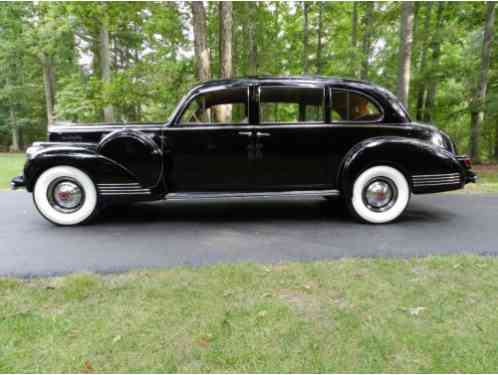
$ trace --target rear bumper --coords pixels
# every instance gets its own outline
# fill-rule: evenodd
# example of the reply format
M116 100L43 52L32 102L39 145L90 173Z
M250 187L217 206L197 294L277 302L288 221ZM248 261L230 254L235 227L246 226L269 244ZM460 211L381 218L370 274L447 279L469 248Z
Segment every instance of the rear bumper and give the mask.
M20 188L24 188L26 186L24 178L25 177L21 175L21 176L14 177L11 181L10 185L11 185L12 190L16 190Z

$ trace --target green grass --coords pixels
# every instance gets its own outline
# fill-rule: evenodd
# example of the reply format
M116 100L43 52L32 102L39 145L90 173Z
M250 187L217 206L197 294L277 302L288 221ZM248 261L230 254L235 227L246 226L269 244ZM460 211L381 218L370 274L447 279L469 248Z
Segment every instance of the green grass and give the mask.
M20 153L13 154L5 153L0 153L0 190L10 189L10 182L12 178L21 174L25 160L24 154ZM477 184L467 184L463 192L471 193L476 192L480 193L485 192L498 192L498 165L485 165L481 166L476 166L475 169L479 177L479 180Z
M17 176L22 174L25 161L25 154L21 153L0 153L0 190L10 189L10 182L13 177Z
M465 187L464 192L470 192L468 193L478 192L482 192L484 193L489 192L498 193L498 165L483 165L475 166L474 169L477 174L479 178L478 182L475 184L467 184Z
M498 365L498 258L471 256L452 256L402 260L370 259L350 259L329 262L295 263L268 266L251 264L221 265L198 268L178 268L166 270L146 270L107 276L76 274L65 277L28 280L0 279L0 372L352 372L497 372Z

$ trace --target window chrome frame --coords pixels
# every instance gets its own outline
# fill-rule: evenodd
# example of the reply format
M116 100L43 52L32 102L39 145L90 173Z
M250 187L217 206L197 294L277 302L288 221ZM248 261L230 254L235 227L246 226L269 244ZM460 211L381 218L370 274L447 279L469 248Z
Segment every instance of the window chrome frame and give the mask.
M327 124L326 117L326 92L327 87L319 85L311 84L302 84L294 83L292 84L284 84L280 85L276 84L261 84L257 86L256 104L257 108L257 121L255 125L264 126L268 127L271 126L280 126L284 125L293 126L303 126L316 125L318 124L323 125ZM280 122L266 122L262 121L261 90L264 88L274 88L295 89L299 88L304 89L322 89L322 120L316 121L302 121L290 122L286 121ZM277 102L267 102L270 103L279 103Z
M374 104L377 108L381 115L379 119L375 120L362 121L354 120L347 120L333 121L332 114L330 114L330 124L349 124L347 125L355 124L375 124L383 122L385 117L385 113L383 107L375 98L368 94L359 90L354 89L342 88L338 88L333 86L329 86L330 110L331 113L334 104L333 95L333 91L340 91L348 93L347 99L348 113L349 116L350 104L350 93L352 92L359 95L364 97Z
M181 123L181 120L191 103L199 97L208 93L225 90L230 90L239 89L236 87L229 87L219 86L207 88L199 91L187 98L182 107L178 113L176 117L176 121L169 126L169 128L178 128L183 129L190 128L197 129L195 128L205 127L214 128L219 127L221 128L227 126L250 126L250 87L249 85L245 87L239 87L246 90L246 95L247 122L233 123L235 122L214 123L210 122L192 123L194 122ZM237 103L245 103L243 102L234 102Z

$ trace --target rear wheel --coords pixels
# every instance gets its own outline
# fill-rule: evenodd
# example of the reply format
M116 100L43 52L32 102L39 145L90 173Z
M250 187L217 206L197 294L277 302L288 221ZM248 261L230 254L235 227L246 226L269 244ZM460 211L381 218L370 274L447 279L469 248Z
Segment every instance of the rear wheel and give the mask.
M387 223L396 219L403 213L407 206L410 198L410 189L406 179L400 171L394 168L387 166L376 166L366 170L357 177L354 183L348 206L352 214L364 222L375 224Z
M60 225L67 226L80 224L88 221L96 215L98 207L98 202L97 191L93 182L89 176L79 169L68 166L57 166L47 170L40 175L35 184L33 192L33 199L36 207L43 217L55 224Z

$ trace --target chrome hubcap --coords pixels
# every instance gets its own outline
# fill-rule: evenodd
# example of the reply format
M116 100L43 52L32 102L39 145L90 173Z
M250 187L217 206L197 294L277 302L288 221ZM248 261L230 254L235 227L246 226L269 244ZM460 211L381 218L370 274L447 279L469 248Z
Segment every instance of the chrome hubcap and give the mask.
M393 182L387 179L375 179L368 184L364 190L363 197L365 203L370 210L377 212L381 212L386 210L392 207L396 201L397 197L397 190Z
M73 212L79 209L83 203L84 199L84 194L82 189L79 184L74 181L65 180L61 181L59 180L52 183L48 191L48 197L50 202L53 207L62 212L68 213Z

